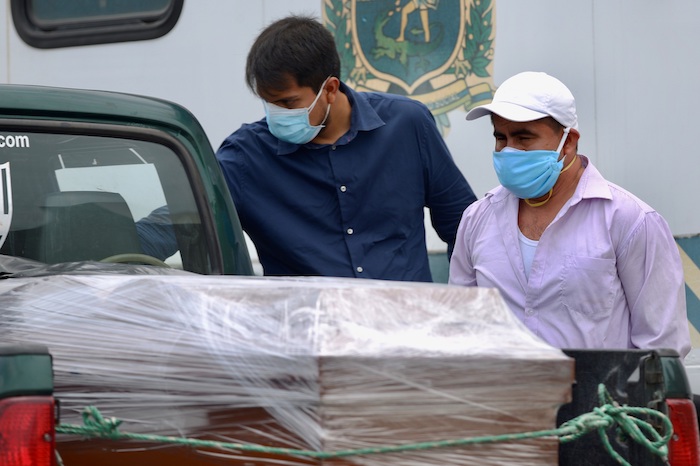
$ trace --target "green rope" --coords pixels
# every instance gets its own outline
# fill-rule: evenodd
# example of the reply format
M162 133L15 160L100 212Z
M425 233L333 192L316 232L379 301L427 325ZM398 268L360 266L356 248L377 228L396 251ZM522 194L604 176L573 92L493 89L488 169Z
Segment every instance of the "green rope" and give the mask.
M668 451L667 446L673 432L672 424L664 414L653 409L622 406L613 401L603 384L599 384L598 390L600 406L563 424L557 429L438 441L327 452L205 440L144 434L126 433L117 430L123 421L113 418L105 419L98 409L92 406L85 408L82 413L83 425L60 424L56 429L56 433L79 435L90 437L115 440L126 439L150 442L183 445L202 448L212 448L264 453L288 456L298 456L325 459L363 455L403 452L489 443L519 441L544 437L558 437L561 443L571 442L593 431L597 431L607 452L623 466L632 466L613 449L606 432L611 427L615 426L618 434L623 433L646 448L655 455L666 461ZM649 423L633 416L652 416L660 420L663 426L663 435L659 434Z

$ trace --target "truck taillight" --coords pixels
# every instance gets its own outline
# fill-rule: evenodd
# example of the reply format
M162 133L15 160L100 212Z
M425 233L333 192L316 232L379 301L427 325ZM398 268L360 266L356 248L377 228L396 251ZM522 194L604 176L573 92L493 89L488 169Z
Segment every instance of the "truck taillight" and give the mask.
M0 465L7 466L55 466L56 462L55 451L55 408L53 396L28 396L26 397L14 397L0 400Z
M666 401L668 408L669 418L673 426L674 434L669 444L669 462L671 466L700 466L700 442L697 415L693 401L689 399L667 399Z

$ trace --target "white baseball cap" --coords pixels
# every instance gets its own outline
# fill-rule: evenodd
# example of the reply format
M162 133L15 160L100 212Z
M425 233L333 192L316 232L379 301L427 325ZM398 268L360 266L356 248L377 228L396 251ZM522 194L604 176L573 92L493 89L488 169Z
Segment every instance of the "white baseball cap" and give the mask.
M549 116L553 118L565 127L578 129L575 100L569 89L559 80L543 72L522 72L511 77L502 83L495 93L491 103L474 108L467 113L466 120L473 120L493 113L508 120L520 122L534 121Z

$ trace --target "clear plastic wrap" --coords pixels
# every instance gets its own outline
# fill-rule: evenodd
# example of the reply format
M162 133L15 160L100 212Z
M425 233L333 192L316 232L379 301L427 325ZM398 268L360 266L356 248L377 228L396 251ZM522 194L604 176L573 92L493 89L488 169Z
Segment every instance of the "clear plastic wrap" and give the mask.
M151 275L83 273L12 278L0 281L0 331L4 341L47 344L54 358L55 392L61 403L61 422L81 424L80 410L95 405L103 414L124 420L121 431L178 436L308 450L329 451L414 443L555 428L557 407L569 400L573 375L573 360L533 336L509 311L496 290L386 281L321 278L277 278L202 276L191 274ZM61 434L57 442L66 466L89 464L244 464L248 465L343 464L380 465L557 464L557 440L552 438L525 441L321 460L300 457L188 448L121 441L87 440Z

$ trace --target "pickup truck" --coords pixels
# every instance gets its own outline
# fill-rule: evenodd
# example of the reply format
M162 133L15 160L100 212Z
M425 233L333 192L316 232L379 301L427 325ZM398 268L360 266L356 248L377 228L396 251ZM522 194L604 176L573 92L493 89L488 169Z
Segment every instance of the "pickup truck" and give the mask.
M424 322L412 319L445 304L441 298L416 311L414 303L432 295L504 308L495 290L470 290L436 284L379 284L374 281L251 277L253 270L240 224L211 146L196 118L180 105L152 98L100 91L0 85L0 279L0 342L10 345L0 349L0 465L9 466L155 465L370 464L447 464L443 457L431 462L429 454L390 461L366 457L331 460L260 451L228 456L211 447L159 446L149 440L129 441L56 434L55 399L61 403L61 421L79 419L81 403L105 407L107 417L132 402L128 420L135 421L136 430L149 431L149 425L168 425L177 438L205 432L208 440L276 445L291 445L300 411L272 429L268 415L275 418L302 383L303 377L285 372L296 365L297 347L289 353L274 354L275 342L294 337L288 330L317 331L318 321L288 322L318 307L315 296L341 296L352 290L347 309L364 306L361 296L379 291L382 301L371 299L367 305L393 323L398 315L415 325L401 330L410 334ZM506 368L482 396L517 385L530 374L533 380L507 393L506 404L519 409L537 405L538 394L529 389L540 383L545 391L550 376L565 389L552 399L552 428L599 407L599 387L604 386L617 404L654 409L669 417L674 429L667 457L657 455L611 428L607 434L613 450L631 465L700 465L697 416L682 361L673 350L604 351L549 348L519 333L518 341L528 341L521 354L489 354L480 347L469 360L485 372L466 370L474 381L486 376L489 361ZM604 446L603 436L594 433L572 442L543 446L541 462L525 455L520 463L509 457L510 464L549 464L554 457L562 465L619 464ZM249 404L209 408L227 397L228 378L209 393L220 374L234 367L222 341L240 349L248 358L228 376L251 380L280 365L264 387L247 388L244 398ZM418 400L445 381L438 376L422 382L396 375L393 380L414 391L399 397L399 405L421 411L428 424L412 423L417 432L441 423L438 408L424 410ZM222 339L245 317L239 306L263 320L270 314L286 316L268 326L241 333ZM444 347L399 361L407 373L429 373ZM339 356L303 355L323 375ZM377 404L376 411L387 410L373 434L380 439L397 413ZM428 333L455 339L454 322L442 321ZM355 387L341 400L360 412L362 387ZM202 320L203 312L221 303L235 303ZM501 464L495 449L477 463ZM500 316L516 333L522 331L506 311ZM448 464L475 464L454 453ZM182 401L186 395L203 401L196 408ZM328 420L326 405L310 418ZM500 428L507 423L499 417L483 425ZM504 342L487 340L482 346L509 348ZM338 387L314 386L320 397ZM649 418L650 425L663 434L663 425ZM146 383L137 400L132 387ZM388 331L371 342L392 340ZM535 348L544 365L538 366L531 348ZM402 426L401 434L410 439L412 429ZM58 383L52 383L51 354ZM221 364L208 371L211 358ZM510 444L500 450L521 452ZM174 334L170 324L176 320L180 326ZM282 323L282 334L269 328ZM275 396L265 398L265 390L274 390ZM455 422L451 412L441 414ZM340 385L354 384L352 377Z

